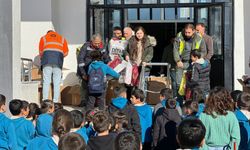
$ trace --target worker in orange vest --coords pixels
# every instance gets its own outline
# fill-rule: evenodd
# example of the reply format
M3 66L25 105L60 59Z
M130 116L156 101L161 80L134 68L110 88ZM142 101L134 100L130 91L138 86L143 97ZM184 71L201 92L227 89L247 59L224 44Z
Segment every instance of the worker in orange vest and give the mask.
M60 94L60 85L62 74L62 68L64 59L68 54L68 47L66 39L54 31L53 30L49 30L46 35L45 35L40 39L39 48L39 52L41 59L41 63L43 74L43 100L48 99L51 81L52 73L53 75L53 93L54 91L53 97L53 101L58 103L58 99Z

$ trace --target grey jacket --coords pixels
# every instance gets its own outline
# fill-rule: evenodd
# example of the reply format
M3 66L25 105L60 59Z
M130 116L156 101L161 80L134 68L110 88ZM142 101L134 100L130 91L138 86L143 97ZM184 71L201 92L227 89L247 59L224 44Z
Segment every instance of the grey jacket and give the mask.
M185 45L184 50L182 54L179 54L179 51L180 41L183 40L184 36L180 37L177 36L174 43L174 49L173 51L175 63L176 62L180 61L185 62L189 62L190 58L191 49L192 50L196 49L195 48L195 42L197 39L198 38L202 38L199 34L195 32L193 38L192 37L189 41L185 41ZM204 57L206 53L206 47L205 43L203 39L201 39L199 50L201 51L202 55L202 57Z

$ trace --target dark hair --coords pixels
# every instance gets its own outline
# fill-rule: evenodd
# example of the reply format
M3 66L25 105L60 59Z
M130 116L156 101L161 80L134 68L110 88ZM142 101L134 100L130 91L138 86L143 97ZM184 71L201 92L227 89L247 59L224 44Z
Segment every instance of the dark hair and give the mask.
M240 96L238 102L237 100L237 105L240 109L250 111L250 94L245 92L243 92Z
M178 140L180 145L182 149L191 149L200 146L201 143L205 137L206 129L202 122L198 119L194 118L190 119L186 119L181 122L178 128L177 133Z
M185 29L190 29L195 30L195 28L193 24L186 24L184 28Z
M26 111L29 105L29 103L27 101L23 100L22 101L22 109L24 109Z
M141 102L143 102L145 98L144 92L140 89L134 89L131 94L131 95L135 96L136 99L140 99Z
M92 109L94 110L88 110L86 113L86 121L88 122L92 122L93 120L94 115L99 111L101 111L97 108Z
M234 101L235 102L237 102L239 100L240 96L242 93L243 92L239 90L235 90L230 93L230 94L232 98Z
M233 102L229 93L224 87L216 87L210 91L208 98L205 103L205 107L204 112L209 115L211 115L215 118L216 117L214 113L218 114L219 115L227 115L227 111L233 111L234 106L233 103Z
M95 130L97 133L101 133L107 130L109 130L110 122L110 118L107 112L105 111L99 111L94 115L93 120L93 126Z
M122 31L122 28L118 26L115 26L113 29L113 31L120 30L118 31Z
M166 101L167 100L171 98L173 98L173 93L172 89L168 88L163 88L165 89L161 89L160 94L161 96L165 97Z
M63 105L60 103L54 103L54 108L55 110L53 111L57 112L59 110L63 109Z
M116 125L114 116L112 114L108 114L111 116L109 116L111 127L109 131L110 132L115 132Z
M128 119L126 115L126 114L123 113L119 111L117 111L113 113L113 117L115 120L115 124L118 125L117 133L119 133L125 130L128 130Z
M201 52L197 49L195 49L191 51L191 56L196 57L198 57L200 60L201 56Z
M94 51L91 51L90 55L93 61L100 61L102 56L101 51L97 50L92 50Z
M131 46L129 50L130 58L131 56L132 60L136 60L138 55L138 48L137 44L139 40L138 39L136 36L136 34L139 30L143 30L142 31L144 34L144 36L141 41L142 47L142 53L143 53L145 46L146 41L149 40L146 38L148 38L146 34L145 29L141 26L139 26L134 29L135 36L134 36L135 38L136 39L131 42Z
M58 149L61 150L85 150L86 148L86 143L81 135L80 135L76 133L72 132L73 133L68 133L61 137L58 144Z
M42 114L47 113L49 109L53 108L54 104L52 100L47 100L49 99L42 101L41 104L41 108L40 109Z
M175 109L176 107L176 103L177 105L176 99L172 98L170 100L169 98L166 102L166 103L165 107L169 109Z
M84 121L84 116L82 112L78 110L73 110L70 112L73 118L74 124L74 128L78 128L81 127L81 126Z
M29 107L29 115L28 113L27 118L32 118L32 120L36 120L38 115L40 115L41 114L40 109L38 105L39 104L34 103L30 103L28 107Z
M133 132L129 131L124 131L126 132L122 132L118 134L115 140L115 149L118 150L139 150L140 148L140 140L138 136Z
M120 84L114 87L114 93L115 97L119 97L122 93L127 91L127 88L123 85L125 84Z
M195 101L199 103L204 103L203 92L200 88L196 87L195 86L192 90L192 101Z
M3 104L4 106L6 102L6 97L4 95L0 94L0 108Z
M12 115L15 116L20 115L22 107L22 101L19 99L14 99L10 101L9 105L9 109Z
M58 135L60 139L64 134L68 133L73 126L73 119L71 113L68 111L63 109L58 111L57 111L54 116L53 118L52 127L52 133Z
M190 114L192 115L196 115L197 111L198 113L199 105L197 101L188 100L190 101L186 101L184 105L183 105L186 109L190 109L192 113Z

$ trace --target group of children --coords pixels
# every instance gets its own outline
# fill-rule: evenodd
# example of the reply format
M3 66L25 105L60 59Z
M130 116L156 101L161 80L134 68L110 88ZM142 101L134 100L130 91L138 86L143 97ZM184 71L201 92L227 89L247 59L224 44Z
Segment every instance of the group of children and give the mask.
M45 100L39 105L18 99L14 99L9 102L9 110L12 115L10 119L4 115L6 108L6 100L4 96L0 94L0 149L22 150L24 149L31 150L35 149L50 150L56 149L65 150L73 149L82 150L86 149L91 150L122 150L131 149L135 150L146 149L209 149L239 149L246 150L250 148L250 128L249 124L250 112L250 94L242 92L231 92L232 96L225 88L217 87L211 90L207 98L204 101L202 92L199 88L195 88L192 92L192 98L188 100L182 105L174 98L172 90L167 88L161 90L160 97L161 102L153 108L145 103L145 95L142 90L138 89L133 90L131 94L131 98L127 100L127 90L125 86L121 84L115 87L114 91L116 98L112 99L111 104L104 110L100 110L95 108L84 111L74 110L70 112L66 110L59 103L54 103L50 100Z

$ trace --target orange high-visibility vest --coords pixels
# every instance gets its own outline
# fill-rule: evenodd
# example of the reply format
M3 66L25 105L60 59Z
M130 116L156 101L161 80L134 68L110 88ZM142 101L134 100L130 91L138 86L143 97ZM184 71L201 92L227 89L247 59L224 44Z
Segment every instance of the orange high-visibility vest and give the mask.
M68 55L68 47L67 42L64 37L63 37L57 33L53 31L50 32L45 35L46 36L41 37L39 45L39 53L41 57L43 54L43 52L48 51L55 51L63 53L64 57Z

